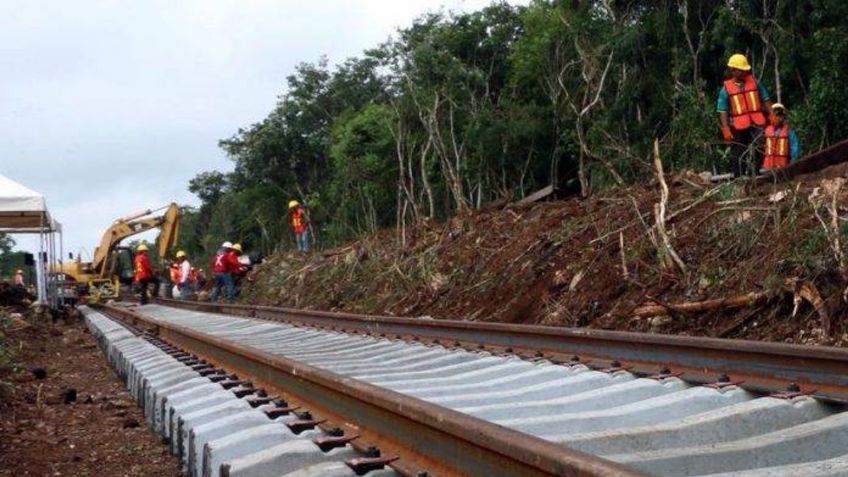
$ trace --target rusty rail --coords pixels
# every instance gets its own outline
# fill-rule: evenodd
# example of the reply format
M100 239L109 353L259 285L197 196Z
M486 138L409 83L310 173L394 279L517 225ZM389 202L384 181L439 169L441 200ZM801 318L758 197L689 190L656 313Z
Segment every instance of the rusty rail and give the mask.
M797 383L803 392L828 400L848 402L848 349L820 346L815 347L776 343L584 329L363 315L272 307L205 303L160 299L160 304L186 309L255 318L330 329L408 339L438 340L442 344L485 348L497 352L509 352L531 357L538 356L557 361L567 362L577 357L584 363L607 368L613 360L630 371L646 375L655 374L662 368L668 368L685 380L697 383L714 382L719 375L726 375L746 389L763 393L781 392L791 383Z
M643 477L647 475L597 457L572 450L560 445L494 424L430 403L250 347L236 344L177 325L149 318L125 308L103 305L98 308L107 314L133 324L155 328L160 338L270 388L296 398L305 403L321 417L337 422L353 424L365 439L401 456L399 471L406 475L423 475L414 469L427 470L427 475L490 475L523 477L538 476L601 477Z

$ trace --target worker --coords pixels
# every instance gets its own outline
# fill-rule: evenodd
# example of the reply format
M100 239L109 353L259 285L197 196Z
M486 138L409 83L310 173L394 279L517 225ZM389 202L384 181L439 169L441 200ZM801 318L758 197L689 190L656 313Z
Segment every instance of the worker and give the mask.
M296 239L296 245L299 252L309 252L309 231L308 222L305 209L297 200L291 200L288 205L289 211L289 220Z
M25 287L25 279L23 270L19 269L18 269L15 274L14 281L15 286L23 288Z
M215 281L213 290L210 299L214 302L218 300L222 288L226 288L226 300L232 303L235 299L236 294L235 285L235 274L239 272L241 268L237 253L233 248L235 246L228 241L223 243L221 248L215 258L213 264L213 269L215 276Z
M232 243L228 241L224 241L213 259L212 267L213 271L213 289L210 295L210 300L217 303L222 288L226 288L227 295L229 295L230 288L233 286L231 278L227 273L226 261L225 260L227 254L232 247Z
M148 245L142 244L136 248L137 253L135 258L134 269L134 282L140 293L140 304L143 305L148 302L148 285L154 282L154 276L148 255Z
M179 291L179 299L188 301L190 299L192 290L191 289L192 285L191 280L192 272L191 274L192 268L185 251L179 250L176 254L177 263L179 264L179 274L177 284Z
M232 270L235 288L235 294L237 297L240 291L241 283L247 274L248 268L242 264L240 258L243 254L243 249L241 243L234 243L232 250L234 260L231 260Z
M170 263L169 269L169 273L170 281L172 285L172 298L178 298L179 294L179 289L178 285L180 282L180 268L179 263L177 261Z
M718 97L717 106L723 140L730 145L732 175L738 178L747 172L753 172L754 156L751 150L762 130L767 124L766 117L771 109L772 103L768 90L754 77L747 59L744 54L735 54L729 57L727 65L731 76L725 80Z
M794 130L791 129L785 119L786 110L784 105L780 103L776 103L772 105L772 114L770 117L770 124L766 127L764 135L765 139L764 156L763 169L768 170L780 169L794 162L799 158L801 151L800 143Z
M196 274L193 280L196 285L196 290L201 290L206 287L207 281L206 275L204 269L197 269Z

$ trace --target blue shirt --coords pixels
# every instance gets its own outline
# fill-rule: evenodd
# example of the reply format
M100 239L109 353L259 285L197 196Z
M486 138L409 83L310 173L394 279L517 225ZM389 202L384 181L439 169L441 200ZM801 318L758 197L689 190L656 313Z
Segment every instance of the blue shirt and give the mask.
M801 152L801 147L797 135L793 129L789 128L788 135L789 142L790 146L790 163L794 163L800 156ZM783 127L777 128L776 126L775 130L775 134L779 135Z
M717 112L730 112L729 94L723 84L719 92L716 109ZM762 102L770 101L770 93L759 80L755 80L757 84L759 95ZM736 83L740 85L740 87L744 85L744 81Z

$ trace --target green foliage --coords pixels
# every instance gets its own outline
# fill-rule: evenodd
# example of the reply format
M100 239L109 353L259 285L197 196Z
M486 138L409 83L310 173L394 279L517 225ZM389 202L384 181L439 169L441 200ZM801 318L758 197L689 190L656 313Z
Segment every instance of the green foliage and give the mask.
M651 172L651 149L654 138L660 138L667 171L727 169L726 147L719 139L715 104L729 54L746 52L760 81L785 105L807 153L846 138L848 126L839 115L848 108L848 97L840 90L848 78L848 4L837 0L796 0L776 2L704 0L604 2L600 1L534 0L527 7L496 3L472 13L423 15L387 42L333 67L325 58L296 66L271 114L219 143L235 165L233 173L204 172L191 181L188 188L202 201L200 207L185 211L181 244L189 253L211 255L222 240L241 241L249 248L268 253L294 244L286 219L286 203L294 198L308 205L314 231L323 245L333 245L386 226L414 223L424 218L446 218L503 197L519 197L552 183L563 193L596 191L618 183L644 180Z
M791 249L790 255L786 259L779 262L775 272L787 276L791 275L812 278L816 277L821 271L828 269L823 261L828 255L828 247L829 247L827 235L823 229L819 227L813 227L803 231L797 241L797 245Z

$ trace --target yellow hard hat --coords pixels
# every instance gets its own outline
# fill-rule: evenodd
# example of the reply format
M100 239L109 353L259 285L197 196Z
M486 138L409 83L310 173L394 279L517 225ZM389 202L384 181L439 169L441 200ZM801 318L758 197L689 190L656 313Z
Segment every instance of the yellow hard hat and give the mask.
M140 244L136 249L138 252L147 251L149 250L148 246L145 244Z
M182 250L181 250L176 253L176 258L182 258L187 256L186 252Z
M728 67L744 71L750 71L751 67L745 55L739 53L731 55L729 59L727 65Z
M16 273L19 274L25 273L22 271L24 270L19 269L18 269Z
M291 200L288 205L288 208L291 209L299 206L300 205L298 201L296 200Z
M772 106L772 110L776 110L778 109L786 111L784 110L786 110L785 106L781 103L774 103Z
M240 253L244 252L240 243L237 243L232 246L232 249L237 251Z

